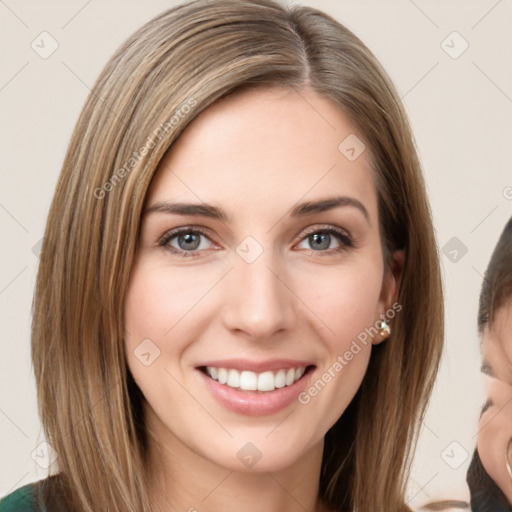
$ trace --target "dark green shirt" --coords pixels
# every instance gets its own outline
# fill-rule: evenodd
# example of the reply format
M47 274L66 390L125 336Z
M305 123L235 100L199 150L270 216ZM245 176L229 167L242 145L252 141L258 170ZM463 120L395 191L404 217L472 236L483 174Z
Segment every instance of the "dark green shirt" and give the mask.
M40 483L46 480L40 480L40 481L27 484L17 489L1 499L0 500L0 512L48 512L42 503L39 502L38 495L39 497L38 491Z

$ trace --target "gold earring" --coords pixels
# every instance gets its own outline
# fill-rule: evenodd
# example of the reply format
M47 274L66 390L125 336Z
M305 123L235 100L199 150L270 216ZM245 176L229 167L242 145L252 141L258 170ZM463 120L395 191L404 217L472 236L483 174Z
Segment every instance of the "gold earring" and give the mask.
M389 325L383 320L380 323L380 329L379 333L383 338L387 338L391 333L391 329Z

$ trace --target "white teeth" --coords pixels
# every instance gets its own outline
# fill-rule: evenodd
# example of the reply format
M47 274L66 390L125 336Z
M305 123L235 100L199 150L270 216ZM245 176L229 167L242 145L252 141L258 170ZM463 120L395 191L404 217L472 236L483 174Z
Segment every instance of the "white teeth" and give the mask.
M258 391L273 391L275 388L275 379L273 373L270 371L269 371L259 374L258 379Z
M231 387L239 387L240 383L240 375L236 370L230 369L228 372L227 385Z
M224 384L226 384L227 380L227 370L224 368L219 368L218 371L218 379L219 383Z
M257 390L257 374L251 371L242 371L240 375L240 380L239 387L244 390ZM235 369L230 371L236 371Z
M245 391L272 391L276 389L291 385L304 375L306 367L284 369L279 370L275 373L271 371L263 372L259 374L251 371L244 371L240 372L234 369L219 368L213 367L206 367L208 375L213 379L232 388L238 388Z
M286 375L285 370L279 370L276 375L275 378L275 386L276 388L280 388L284 387L286 383L285 384Z

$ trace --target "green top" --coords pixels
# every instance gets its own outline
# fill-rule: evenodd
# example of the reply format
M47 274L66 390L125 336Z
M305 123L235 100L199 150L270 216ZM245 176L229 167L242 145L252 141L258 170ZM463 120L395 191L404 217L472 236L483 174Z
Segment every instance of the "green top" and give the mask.
M36 486L42 481L27 484L17 489L11 493L0 499L0 512L48 512L44 506L41 508L38 504L36 498Z

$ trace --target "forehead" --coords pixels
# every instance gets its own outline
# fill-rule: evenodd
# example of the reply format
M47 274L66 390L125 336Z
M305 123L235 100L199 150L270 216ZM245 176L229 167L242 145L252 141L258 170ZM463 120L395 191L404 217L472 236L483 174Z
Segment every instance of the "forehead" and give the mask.
M360 131L335 102L309 89L275 88L260 88L234 94L220 100L203 111L191 122L171 148L161 163L148 193L151 201L195 200L216 203L231 204L234 212L240 207L255 208L267 205L284 204L290 206L296 202L338 193L355 197L364 202L372 217L376 217L377 199L369 150Z

